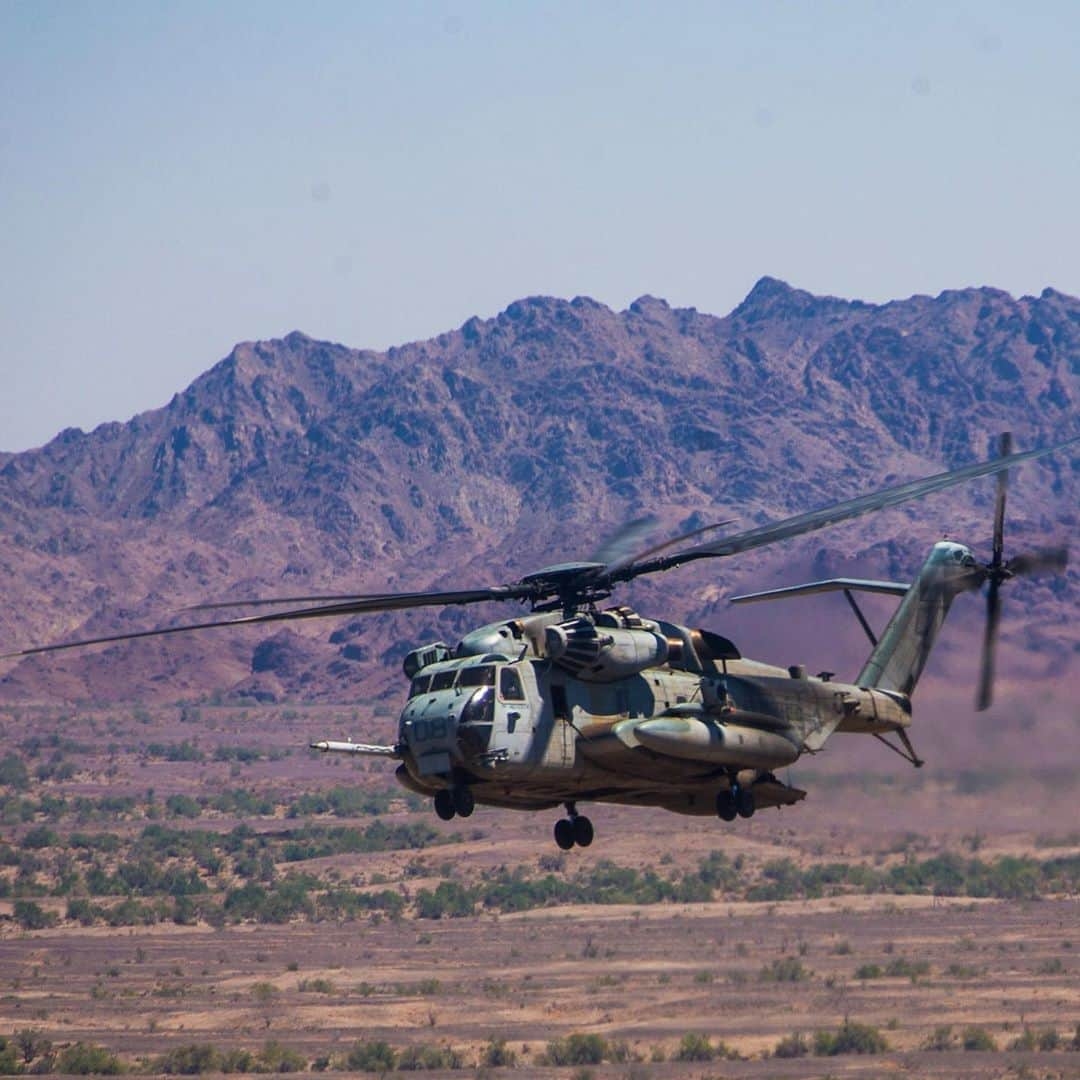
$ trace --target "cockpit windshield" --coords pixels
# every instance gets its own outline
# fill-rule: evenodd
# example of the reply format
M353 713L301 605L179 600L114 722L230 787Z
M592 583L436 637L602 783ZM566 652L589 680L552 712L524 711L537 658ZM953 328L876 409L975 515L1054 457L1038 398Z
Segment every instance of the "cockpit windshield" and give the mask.
M430 689L432 692L452 688L456 673L453 669L436 672L432 677Z
M495 686L495 668L491 665L483 665L464 668L460 672L457 685L463 687Z
M431 675L418 674L411 682L409 696L413 698L431 692L449 689L456 684L460 688L469 689L486 686L495 687L495 665L487 664L457 669L444 670Z

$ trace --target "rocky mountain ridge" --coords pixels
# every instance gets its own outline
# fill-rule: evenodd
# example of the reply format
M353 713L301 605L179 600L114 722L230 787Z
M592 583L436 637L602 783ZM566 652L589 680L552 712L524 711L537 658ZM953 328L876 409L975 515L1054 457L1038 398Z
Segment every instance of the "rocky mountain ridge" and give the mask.
M1055 442L1077 432L1080 391L1080 301L1052 290L1018 300L995 288L968 289L880 305L820 297L765 277L732 313L721 318L645 296L620 313L585 297L519 299L491 320L470 319L458 330L380 353L316 341L296 332L280 340L243 343L164 407L87 433L68 429L39 450L0 456L0 575L8 602L0 613L0 642L11 646L151 625L192 602L223 597L398 589L505 581L544 564L587 555L619 521L655 512L669 534L728 517L747 527L886 484L984 457L991 434L1010 428L1021 448ZM504 611L483 609L379 616L349 623L173 638L26 661L0 674L0 696L8 700L174 698L218 692L360 701L399 692L398 657L419 639L453 636ZM765 550L637 583L618 598L653 613L727 628L743 620L751 646L798 648L793 617L734 616L724 597L740 588L859 566L878 576L908 576L943 531L986 546L993 484L982 481L929 500ZM1067 541L1077 525L1080 455L1066 452L1016 472L1010 504L1009 537L1013 549ZM1018 649L1042 652L1039 670L1061 671L1078 651L1072 570L1066 579L1025 583L1010 598L1008 634ZM862 647L838 624L836 649Z

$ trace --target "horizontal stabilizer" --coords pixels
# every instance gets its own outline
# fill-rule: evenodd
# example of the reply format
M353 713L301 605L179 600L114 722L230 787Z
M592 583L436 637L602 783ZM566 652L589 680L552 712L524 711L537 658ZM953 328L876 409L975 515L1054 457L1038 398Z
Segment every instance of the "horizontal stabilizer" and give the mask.
M885 581L847 578L837 578L799 585L774 589L730 598L730 603L746 603L766 600L781 599L796 596L844 590L849 591L858 591L902 596L906 594L910 588L909 584Z
M395 746L356 743L348 741L323 740L310 743L310 748L325 752L332 752L368 756L385 757L397 759L401 756L398 750Z

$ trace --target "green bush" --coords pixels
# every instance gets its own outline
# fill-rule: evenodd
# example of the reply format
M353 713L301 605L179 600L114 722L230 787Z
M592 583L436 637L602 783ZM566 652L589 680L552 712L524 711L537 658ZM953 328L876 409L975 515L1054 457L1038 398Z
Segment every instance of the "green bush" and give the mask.
M288 1073L305 1071L307 1067L307 1060L295 1050L285 1047L275 1040L270 1040L264 1044L254 1062L253 1071L257 1073Z
M774 960L768 965L762 968L758 976L762 981L773 982L799 982L810 978L810 973L804 966L798 957L782 957Z
M368 1072L390 1072L396 1067L397 1055L391 1046L384 1041L358 1041L350 1050L346 1059L347 1067L352 1070Z
M923 1045L923 1049L934 1051L949 1051L956 1048L957 1042L951 1025L943 1025L937 1027L931 1035L927 1037Z
M408 1047L399 1054L397 1062L397 1071L449 1070L463 1068L463 1059L459 1053L451 1048L421 1044Z
M4 1076L17 1075L23 1071L17 1053L15 1044L7 1038L0 1036L0 1075Z
M961 1045L964 1051L997 1051L997 1046L995 1040L985 1028L977 1026L970 1026L965 1028L961 1036Z
M883 974L883 969L877 963L866 963L857 968L854 974L855 978L861 980L867 980L880 978Z
M543 1063L553 1066L590 1065L602 1063L608 1054L608 1044L604 1038L596 1034L586 1034L574 1033L564 1038L556 1039L549 1042L543 1055Z
M58 920L56 914L45 910L36 903L28 900L16 900L13 909L13 915L16 921L23 929L32 930L44 929L55 925Z
M440 919L445 915L451 917L465 917L474 914L475 904L472 891L458 882L442 881L433 892L425 889L418 892L416 900L416 910L418 918Z
M0 786L7 786L17 791L25 790L29 785L30 780L29 773L25 764L19 756L13 753L7 753L0 761Z
M512 1067L516 1064L517 1057L515 1052L509 1048L505 1039L491 1036L488 1042L483 1048L480 1055L480 1065L487 1068Z
M778 1058L794 1058L806 1056L810 1050L809 1044L804 1036L797 1032L782 1038L777 1044L774 1050L774 1056Z
M175 1048L158 1058L155 1064L156 1071L166 1074L183 1075L197 1075L203 1073L221 1071L220 1055L212 1044L191 1044Z
M688 1032L682 1036L679 1047L673 1056L673 1060L687 1062L694 1062L711 1061L716 1055L715 1049L706 1035L699 1033Z
M125 1072L125 1065L113 1054L104 1048L91 1043L78 1042L59 1053L55 1071L61 1074L74 1075L117 1075Z
M820 1030L815 1033L814 1051L817 1056L834 1056L848 1054L877 1054L886 1052L889 1048L886 1040L875 1026L846 1020L835 1033Z

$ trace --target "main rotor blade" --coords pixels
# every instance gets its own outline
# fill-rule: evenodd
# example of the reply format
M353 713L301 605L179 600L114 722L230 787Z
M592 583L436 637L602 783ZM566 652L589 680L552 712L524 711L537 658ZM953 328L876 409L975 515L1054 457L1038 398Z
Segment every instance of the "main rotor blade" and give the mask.
M373 600L394 596L395 594L381 593L379 594L321 594L266 598L238 599L209 602L186 606L180 611L196 611L215 610L238 607L255 607L288 604L344 602L356 600Z
M224 627L264 624L316 618L345 616L424 607L478 603L489 600L521 599L529 597L529 590L506 587L450 592L407 593L366 598L353 598L346 602L235 618L118 634L29 648L0 655L0 660L102 644Z
M996 648L1001 611L1000 582L999 577L991 577L987 597L987 616L982 647L980 676L976 704L977 711L985 711L992 703Z
M619 563L632 556L642 538L652 531L658 520L655 515L649 514L627 522L622 525L599 546L588 558L588 562L602 564L606 566Z
M1005 469L997 473L997 484L993 536L992 556L991 565L995 568L1001 567L1003 556L1003 533L1009 470ZM1003 432L1000 437L999 452L999 458L1006 458L1010 456L1012 447L1012 438L1010 432Z
M877 510L885 509L984 475L990 475L1080 442L1080 435L1055 445L974 464L874 492L704 544L634 567L634 575L668 569L701 558L727 556L804 534Z
M1005 564L1005 569L1015 576L1032 575L1046 571L1053 572L1063 572L1068 565L1068 546L1061 546L1015 556Z
M628 567L632 567L641 560L677 545L695 537L732 523L738 519L726 519L726 520L706 525L690 531L653 546L619 562L608 566L608 573L614 575Z

